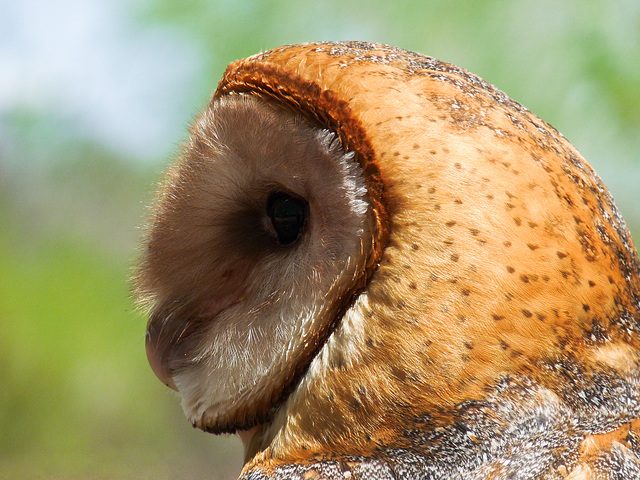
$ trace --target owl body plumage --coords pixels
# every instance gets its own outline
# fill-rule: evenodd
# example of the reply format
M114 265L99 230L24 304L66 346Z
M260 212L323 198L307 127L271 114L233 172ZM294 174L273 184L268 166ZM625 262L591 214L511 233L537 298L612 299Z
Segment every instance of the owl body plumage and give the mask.
M328 43L283 47L233 63L228 68L208 109L197 119L182 158L163 187L138 279L139 289L152 308L147 351L159 377L183 393L185 413L196 426L214 432L244 430L247 462L241 478L405 478L640 478L640 370L640 264L626 226L598 176L563 136L498 90L460 68L404 50L364 43ZM309 201L303 233L292 245L263 247L260 233L235 259L237 238L254 237L234 220L222 222L214 237L210 225L235 202L262 218L250 225L265 223L263 204L274 189ZM230 182L238 187L233 193L218 193ZM225 256L210 253L224 246Z

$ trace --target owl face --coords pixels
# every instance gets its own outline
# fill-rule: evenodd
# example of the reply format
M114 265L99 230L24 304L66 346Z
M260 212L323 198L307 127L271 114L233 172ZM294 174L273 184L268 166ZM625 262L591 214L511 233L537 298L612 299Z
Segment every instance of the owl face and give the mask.
M148 293L154 305L147 334L147 349L150 362L159 378L182 393L184 408L191 422L205 429L226 430L251 427L258 417L263 419L301 373L302 358L310 359L335 325L335 318L346 308L360 281L372 248L372 217L362 170L352 153L346 153L335 133L314 125L308 119L255 96L244 94L219 99L197 119L181 163L176 166L166 181L148 246L146 278L156 282ZM260 404L260 409L246 407Z
M477 478L521 468L550 475L560 457L567 472L580 463L588 436L613 431L629 419L640 418L640 262L622 217L597 175L562 135L494 87L453 65L400 49L364 43L327 43L283 47L230 64L209 106L195 121L184 149L159 190L136 279L140 300L148 307L147 354L157 377L182 394L184 411L193 424L212 433L244 431L248 467L265 472L296 463L334 468L375 468L364 459L378 459L396 474L422 464L422 476ZM299 478L313 478L320 470L302 470ZM526 450L548 436L543 450ZM500 452L512 452L506 464Z

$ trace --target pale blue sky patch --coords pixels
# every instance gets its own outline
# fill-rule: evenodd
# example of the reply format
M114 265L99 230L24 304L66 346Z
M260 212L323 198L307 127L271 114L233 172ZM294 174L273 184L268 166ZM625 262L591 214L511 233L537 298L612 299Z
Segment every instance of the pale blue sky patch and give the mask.
M78 134L130 157L157 160L171 152L184 134L186 120L200 106L190 105L194 98L189 86L196 83L202 64L198 47L177 31L162 27L142 27L134 22L122 1L88 0L23 0L19 2L6 2L0 10L0 118L17 109L26 109L40 115L57 117L72 125Z

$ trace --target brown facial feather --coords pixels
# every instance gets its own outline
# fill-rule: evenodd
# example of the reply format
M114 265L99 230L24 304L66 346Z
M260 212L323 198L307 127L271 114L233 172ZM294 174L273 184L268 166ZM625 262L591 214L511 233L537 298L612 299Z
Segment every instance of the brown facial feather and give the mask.
M151 366L161 380L181 392L185 411L193 425L214 433L233 432L267 422L294 386L359 291L364 288L376 262L372 260L376 220L366 201L367 188L352 154L345 153L335 135L282 108L250 95L217 101L197 119L180 161L171 171L161 189L156 214L150 226L143 261L138 274L139 295L148 302L151 312L147 333L147 350ZM280 245L267 211L268 198L288 192L309 204L304 236L292 246Z

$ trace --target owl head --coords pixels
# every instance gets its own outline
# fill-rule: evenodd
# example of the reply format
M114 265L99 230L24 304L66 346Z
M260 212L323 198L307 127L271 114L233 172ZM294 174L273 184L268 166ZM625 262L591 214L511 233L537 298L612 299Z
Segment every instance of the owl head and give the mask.
M638 357L640 317L640 266L631 238L614 202L595 172L561 134L492 86L461 68L405 50L365 43L318 43L279 48L230 64L208 106L194 121L187 142L159 189L136 278L138 296L150 313L145 347L154 372L166 384L180 393L185 414L195 426L214 433L243 432L250 466L278 465L341 458L378 458L405 449L426 457L443 446L427 434L480 422L463 416L477 401L492 405L493 419L527 417L542 404L590 418L571 431L572 445L605 423L610 430L636 414ZM591 418L585 392L608 405L606 415ZM607 381L629 386L624 395L610 396Z

